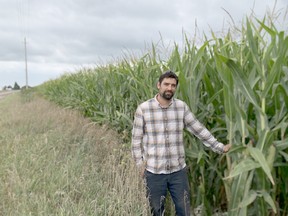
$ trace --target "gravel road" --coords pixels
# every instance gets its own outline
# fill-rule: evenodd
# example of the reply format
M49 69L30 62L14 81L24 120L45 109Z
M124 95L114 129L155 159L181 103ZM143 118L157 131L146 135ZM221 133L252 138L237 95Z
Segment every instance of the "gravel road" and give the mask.
M0 99L3 99L4 97L9 95L10 94L18 92L20 90L9 90L7 91L0 91Z

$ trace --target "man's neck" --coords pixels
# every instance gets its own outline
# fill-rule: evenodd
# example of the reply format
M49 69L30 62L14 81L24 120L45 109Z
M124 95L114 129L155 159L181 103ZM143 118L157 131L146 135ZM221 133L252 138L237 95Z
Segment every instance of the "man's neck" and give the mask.
M168 107L170 104L172 100L173 99L168 100L164 98L159 94L158 93L157 97L156 97L158 102L160 103L161 107Z

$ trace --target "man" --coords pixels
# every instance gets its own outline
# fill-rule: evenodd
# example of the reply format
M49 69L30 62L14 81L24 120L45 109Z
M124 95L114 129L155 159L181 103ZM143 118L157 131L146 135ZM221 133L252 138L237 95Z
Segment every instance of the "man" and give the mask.
M232 145L224 145L216 140L213 136L195 117L189 109L186 103L180 100L173 98L175 92L178 84L178 76L169 70L160 76L157 84L158 94L153 98L139 105L135 113L132 134L132 154L139 169L142 176L146 178L147 190L152 213L154 216L163 215L165 198L168 190L175 205L176 214L179 216L185 216L190 215L190 196L188 180L186 169L185 157L183 139L183 130L184 128L197 137L203 142L205 146L209 147L214 151L218 153L227 153Z

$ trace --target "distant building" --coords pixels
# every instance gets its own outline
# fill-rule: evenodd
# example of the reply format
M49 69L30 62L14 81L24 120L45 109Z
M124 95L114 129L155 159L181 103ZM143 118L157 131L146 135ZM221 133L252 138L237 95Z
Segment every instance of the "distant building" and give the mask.
M1 89L4 91L9 90L13 90L12 86L8 85L10 86L5 86Z

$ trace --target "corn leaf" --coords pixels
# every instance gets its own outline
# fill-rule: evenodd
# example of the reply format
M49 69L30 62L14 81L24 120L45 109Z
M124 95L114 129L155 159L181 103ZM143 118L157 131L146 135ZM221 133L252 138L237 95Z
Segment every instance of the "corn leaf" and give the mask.
M249 158L245 159L244 159L234 167L229 175L230 176L225 177L224 179L232 178L241 174L260 167L262 166L257 162Z
M253 202L254 202L258 195L256 194L258 193L253 190L250 190L247 195L243 198L242 202L239 204L239 208L243 208L248 206L249 205Z
M239 65L236 64L233 60L221 55L218 55L219 58L223 60L222 61L226 63L226 64L231 70L233 74L233 79L235 79L235 84L247 98L255 107L256 108L261 112L261 109L258 104L256 96L253 91L249 83L247 78L241 69Z
M273 210L274 214L275 213L277 212L275 204L271 196L270 197L270 193L269 195L266 191L261 191L261 192L263 196L265 201L270 205Z
M255 148L248 146L248 150L253 158L254 158L255 161L259 163L263 170L266 174L273 185L275 184L272 176L271 173L269 166L262 152L257 148Z

